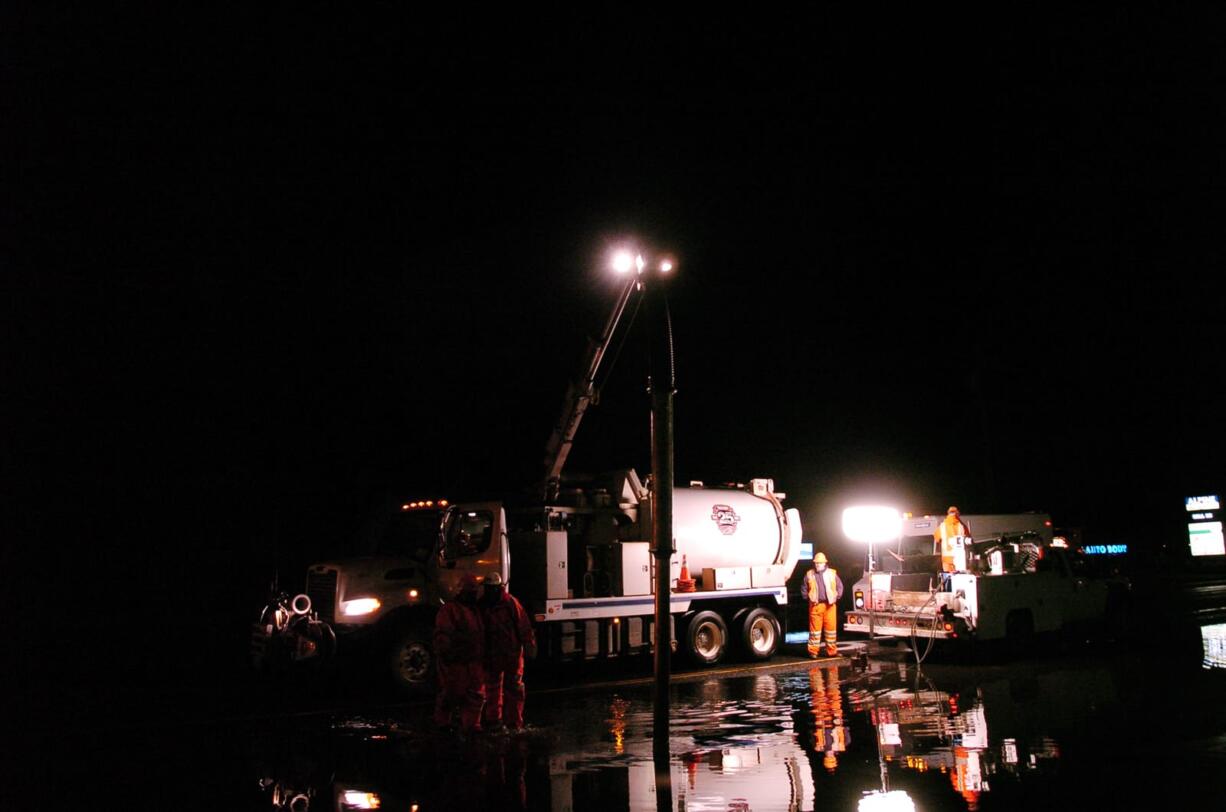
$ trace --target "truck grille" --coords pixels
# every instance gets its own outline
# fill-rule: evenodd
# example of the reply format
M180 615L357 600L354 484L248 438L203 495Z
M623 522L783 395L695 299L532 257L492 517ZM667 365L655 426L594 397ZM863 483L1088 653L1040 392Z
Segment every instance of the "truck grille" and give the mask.
M308 572L306 590L306 594L310 597L313 610L318 613L319 619L329 623L334 622L337 579L337 570L328 570L324 572Z

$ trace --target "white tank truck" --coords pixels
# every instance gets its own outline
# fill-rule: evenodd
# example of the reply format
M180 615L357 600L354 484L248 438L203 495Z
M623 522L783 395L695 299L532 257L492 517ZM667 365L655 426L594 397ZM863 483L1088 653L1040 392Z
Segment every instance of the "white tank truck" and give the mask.
M340 654L364 638L390 666L395 680L406 688L428 683L434 666L430 644L435 613L465 576L499 573L534 619L540 656L553 660L612 658L650 652L654 638L654 556L650 555L652 488L632 470L620 470L578 482L563 480L562 470L584 411L595 400L597 372L627 304L638 288L633 281L625 286L600 338L589 345L580 376L569 386L562 413L546 446L545 475L533 498L465 504L429 501L405 503L400 514L407 535L382 556L320 562L308 568L307 589L315 614L335 630ZM799 511L784 508L771 478L713 487L696 484L674 490L675 554L671 560L673 643L702 665L714 665L734 650L752 660L773 656L783 636L788 580L798 561L801 538Z

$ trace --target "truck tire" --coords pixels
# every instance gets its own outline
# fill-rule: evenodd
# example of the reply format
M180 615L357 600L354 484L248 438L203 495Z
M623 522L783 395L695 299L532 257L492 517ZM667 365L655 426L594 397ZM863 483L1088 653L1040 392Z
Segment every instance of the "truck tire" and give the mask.
M740 641L744 652L749 659L762 662L772 657L778 648L780 637L780 627L777 619L771 611L763 608L756 608L746 613L740 621Z
M716 612L704 611L696 614L689 622L686 633L687 651L693 660L702 666L713 666L722 660L727 650L728 632L725 622Z
M395 636L389 652L389 663L393 681L398 688L412 692L422 691L431 688L433 684L435 668L435 659L429 637L419 630L412 629Z

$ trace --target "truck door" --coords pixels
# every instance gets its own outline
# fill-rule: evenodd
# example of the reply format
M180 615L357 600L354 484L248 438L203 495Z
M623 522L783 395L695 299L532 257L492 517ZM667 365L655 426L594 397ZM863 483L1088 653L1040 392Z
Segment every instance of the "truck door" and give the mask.
M439 584L441 597L446 600L454 596L462 579L469 575L475 575L482 579L496 571L508 582L510 564L505 513L500 502L459 504L452 510L444 524L440 540L439 559Z
M1060 622L1065 623L1087 620L1095 616L1097 597L1093 584L1082 574L1075 572L1064 549L1048 547L1038 566L1039 572L1050 572L1056 577L1051 580L1057 585L1055 597L1060 611Z

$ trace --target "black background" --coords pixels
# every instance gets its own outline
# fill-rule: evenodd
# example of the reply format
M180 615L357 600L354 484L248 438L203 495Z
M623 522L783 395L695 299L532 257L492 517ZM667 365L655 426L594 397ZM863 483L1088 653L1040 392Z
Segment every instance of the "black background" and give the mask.
M1103 14L1030 20L778 16L767 20L606 17L429 20L384 6L334 17L294 8L191 18L86 11L6 14L3 395L7 412L5 586L28 675L83 655L129 664L190 627L198 649L240 664L242 638L274 570L294 584L308 561L343 542L372 507L387 499L500 496L533 482L569 375L616 297L607 253L627 241L676 255L680 267L670 289L678 374L676 464L679 482L773 477L805 519L806 536L844 562L857 558L837 532L840 508L853 501L885 501L922 513L957 504L968 514L1042 509L1095 542L1181 550L1183 496L1222 488L1223 29L1216 17ZM645 355L639 330L631 333L571 455L570 470L649 469Z

